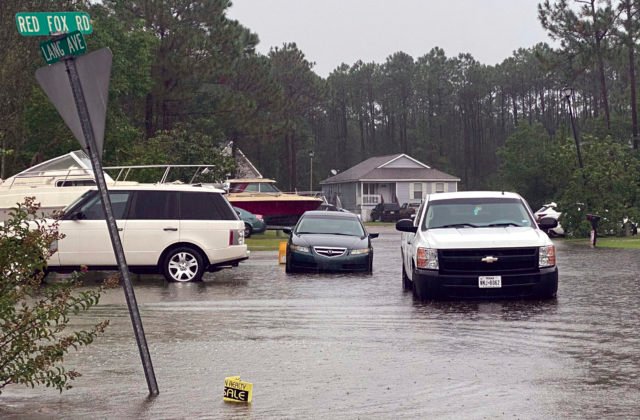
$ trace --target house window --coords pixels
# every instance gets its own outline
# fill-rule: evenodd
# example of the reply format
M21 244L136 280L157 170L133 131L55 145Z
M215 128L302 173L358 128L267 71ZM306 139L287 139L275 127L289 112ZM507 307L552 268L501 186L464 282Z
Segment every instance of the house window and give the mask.
M378 184L370 184L367 183L363 184L363 194L367 195L372 194L370 195L377 194L378 194Z
M435 192L437 193L441 193L445 192L444 185L444 183L440 182L439 182L435 184Z
M415 200L422 200L423 198L423 184L421 183L414 183L413 186L413 195L411 198Z
M362 183L362 204L377 204L380 202L380 198L378 190L379 185L375 183Z

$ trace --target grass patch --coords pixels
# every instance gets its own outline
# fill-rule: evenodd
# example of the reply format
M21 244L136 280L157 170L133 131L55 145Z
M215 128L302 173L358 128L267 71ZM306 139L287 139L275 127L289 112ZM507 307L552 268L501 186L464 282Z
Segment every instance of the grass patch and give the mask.
M615 237L598 237L596 243L596 247L600 248L623 249L640 249L640 237ZM583 243L589 245L590 243L589 238L581 238L577 239L568 239L567 242L574 243Z
M376 221L378 222L364 222L363 224L367 227L386 226L394 226L397 224L394 222L380 222Z
M249 250L254 251L278 251L280 242L286 242L289 236L280 230L268 230L263 233L253 235L249 238L245 239L245 242L248 246ZM395 226L395 223L391 222L367 222L363 224L368 228L372 228L384 226Z
M253 235L245 241L248 246L249 250L254 251L267 251L278 250L280 242L288 241L288 236L280 230L268 230L263 233Z

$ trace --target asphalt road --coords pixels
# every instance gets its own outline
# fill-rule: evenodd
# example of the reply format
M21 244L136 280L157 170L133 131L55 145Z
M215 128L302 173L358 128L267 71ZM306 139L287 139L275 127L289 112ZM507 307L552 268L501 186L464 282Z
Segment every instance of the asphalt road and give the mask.
M637 418L640 414L640 253L636 250L606 250L557 242L560 273L559 297L552 301L519 301L418 303L401 288L399 247L400 235L390 227L380 227L380 238L375 240L374 275L311 274L286 275L274 252L256 252L238 268L208 275L200 284L168 284L159 277L146 277L136 280L136 293L161 395L148 399L147 388L122 289L108 292L98 309L74 321L77 326L107 318L112 322L107 332L96 343L66 358L65 364L82 372L73 389L62 393L46 388L8 387L0 397L0 418L394 418ZM254 384L252 404L223 403L224 377L237 375Z

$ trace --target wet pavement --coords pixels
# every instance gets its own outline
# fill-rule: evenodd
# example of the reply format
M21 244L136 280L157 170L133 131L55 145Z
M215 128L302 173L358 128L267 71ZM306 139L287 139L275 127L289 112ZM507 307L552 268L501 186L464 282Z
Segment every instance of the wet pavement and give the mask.
M381 237L375 240L374 275L312 274L286 275L274 252L256 252L238 268L210 274L200 284L168 284L158 277L143 276L134 283L160 391L156 398L147 398L147 388L122 289L109 291L98 308L74 322L82 326L108 317L112 323L105 334L89 347L67 357L65 364L82 372L73 389L62 393L46 388L8 387L0 397L0 417L9 418L390 418L638 418L640 414L640 250L604 250L557 241L561 284L557 300L417 303L401 288L399 247L400 235L390 227L377 228ZM222 402L223 378L235 375L254 384L253 402L247 405Z

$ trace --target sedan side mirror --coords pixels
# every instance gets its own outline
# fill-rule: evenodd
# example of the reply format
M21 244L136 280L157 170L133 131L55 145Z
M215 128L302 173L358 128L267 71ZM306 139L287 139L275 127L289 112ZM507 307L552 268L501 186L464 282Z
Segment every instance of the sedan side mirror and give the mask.
M379 233L369 233L369 237L372 239L378 238L379 237Z
M282 231L286 234L291 235L292 231L293 230L289 227L284 227L286 228L282 228Z

